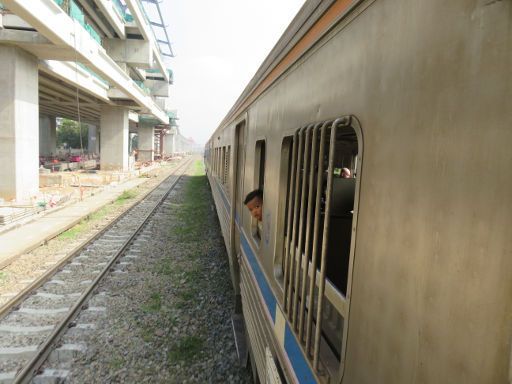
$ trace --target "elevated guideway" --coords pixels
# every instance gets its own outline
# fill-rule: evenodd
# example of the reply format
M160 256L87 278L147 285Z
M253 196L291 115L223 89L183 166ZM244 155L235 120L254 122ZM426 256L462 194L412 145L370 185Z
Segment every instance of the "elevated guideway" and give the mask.
M154 58L159 67L168 79L168 75L158 52L152 46L146 47L136 42L130 46L130 40L114 39L106 44L110 46L122 45L126 53L124 57L117 57L122 66L115 62L104 47L82 26L78 20L72 18L53 0L3 0L4 5L15 15L6 16L13 19L17 16L38 33L22 30L4 30L0 36L0 42L4 34L9 35L8 43L16 45L42 60L75 60L85 65L110 84L109 90L112 101L121 100L131 101L148 113L154 116L163 123L168 122L168 116L142 88L127 73L125 65L130 65L130 49L135 52L146 49L146 59L137 58L143 63L133 63L146 65L150 67L154 65L150 58ZM139 28L143 36L151 37L145 29L151 28L142 17L133 18L139 22ZM136 14L142 13L139 3L128 1ZM98 1L100 5L106 1ZM151 45L151 41L143 43ZM21 22L16 27L20 28Z
M163 145L156 149L157 142L164 143L166 134L171 132L176 119L169 102L172 71L168 68L165 58L173 55L158 2L146 0L0 0L0 82L10 88L0 96L0 134L3 139L0 143L0 161L7 165L0 170L0 200L28 201L38 191L38 156L54 156L57 121L61 117L87 124L89 128L89 148L99 156L101 169L127 171L134 163L130 160L129 143L132 132L139 134L143 148L139 148L144 161L153 161L155 153L164 154ZM157 12L147 11L155 6Z

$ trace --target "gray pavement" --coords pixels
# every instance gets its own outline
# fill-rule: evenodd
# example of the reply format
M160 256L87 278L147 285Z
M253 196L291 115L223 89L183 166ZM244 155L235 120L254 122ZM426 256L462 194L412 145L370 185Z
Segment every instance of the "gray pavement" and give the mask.
M49 213L19 227L0 234L0 269L9 263L20 254L28 252L39 246L80 222L84 217L95 212L104 206L112 202L126 190L131 189L145 182L148 179L135 178L114 186L109 186L103 189L102 191L79 202L74 203Z

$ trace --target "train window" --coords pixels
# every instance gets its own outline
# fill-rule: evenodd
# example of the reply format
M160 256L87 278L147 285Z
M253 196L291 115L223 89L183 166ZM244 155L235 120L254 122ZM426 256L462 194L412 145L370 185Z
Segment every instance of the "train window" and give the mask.
M220 179L221 175L221 169L220 165L221 163L222 149L220 146L217 151L217 175Z
M214 174L216 177L217 173L217 148L214 148L213 155L213 166Z
M220 161L220 148L219 146L216 150L216 176L219 177L220 175L219 169L220 169L219 165Z
M266 147L265 140L256 140L255 156L254 183L255 189L259 189L263 190L264 188L265 165L266 151ZM256 219L252 218L251 220L251 224L253 236L258 243L261 239L262 229L262 222L257 221Z
M230 196L230 182L229 184L230 178L230 162L231 150L230 146L228 146L224 148L226 148L224 160L224 165L223 163L224 168L223 173L224 171L224 178L223 183L225 186L225 190L227 195Z
M262 189L264 188L265 162L266 154L266 145L265 140L258 140L256 143L255 166L255 178L254 183L257 188Z
M226 177L225 172L225 167L224 167L226 155L226 148L224 145L221 149L220 168L220 176L221 182L224 186Z
M296 131L289 143L290 148L282 153L282 164L288 163L281 172L288 172L284 179L287 185L280 190L288 206L279 209L285 212L281 238L284 295L283 307L296 335L311 358L315 369L326 371L333 377L341 377L345 324L348 315L349 301L347 293L349 285L355 223L357 205L356 190L361 162L361 142L356 120L350 117L309 125Z

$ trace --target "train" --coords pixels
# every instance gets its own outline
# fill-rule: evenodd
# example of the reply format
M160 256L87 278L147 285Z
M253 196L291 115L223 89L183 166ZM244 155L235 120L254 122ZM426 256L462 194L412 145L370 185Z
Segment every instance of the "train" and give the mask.
M496 0L307 0L205 145L205 166L227 251L234 290L233 324L240 359L252 367L256 383L449 384L512 383L512 114L512 2ZM244 205L246 195L257 188L263 191L262 221L255 219Z

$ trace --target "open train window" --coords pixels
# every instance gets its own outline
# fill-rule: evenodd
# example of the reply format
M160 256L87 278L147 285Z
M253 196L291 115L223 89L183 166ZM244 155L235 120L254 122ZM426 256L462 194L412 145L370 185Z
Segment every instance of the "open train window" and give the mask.
M226 148L224 145L221 149L221 153L220 166L220 179L222 184L223 184L224 186L226 177L225 170L225 164L226 152Z
M357 212L357 194L361 163L362 144L360 131L355 118L345 117L336 120L307 125L297 130L288 150L281 155L288 158L286 186L280 189L283 198L287 203L282 231L283 307L297 337L306 351L305 355L310 356L315 369L327 371L332 378L341 378L349 303L350 272L352 263Z
M229 198L230 194L230 164L231 150L231 146L228 145L226 148L223 167L224 167L224 171L223 169L224 175L223 183L225 186L225 191Z
M265 140L256 140L255 155L254 188L257 189L264 190L265 169L266 151L266 145ZM251 231L255 240L260 243L262 234L262 222L258 221L251 217Z
M214 173L216 177L218 175L217 166L217 162L218 148L214 148L213 163L214 167Z
M221 151L221 147L218 147L216 152L216 174L217 178L220 178L220 163Z
M263 190L264 186L265 165L266 151L266 147L265 140L258 140L256 143L256 147L255 156L256 160L255 165L256 172L255 173L255 183L256 187Z

